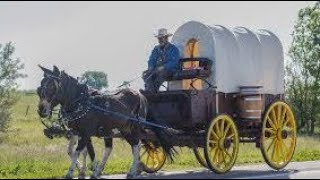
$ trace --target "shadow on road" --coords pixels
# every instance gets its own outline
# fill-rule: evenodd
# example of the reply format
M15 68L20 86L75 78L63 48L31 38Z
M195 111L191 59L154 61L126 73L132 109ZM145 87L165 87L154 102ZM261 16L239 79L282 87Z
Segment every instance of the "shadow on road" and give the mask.
M150 179L148 178L157 179L223 179L238 178L242 179L243 178L258 177L262 179L275 179L279 178L284 179L290 179L290 175L296 172L292 170L285 170L277 171L269 170L265 171L251 170L233 170L230 172L226 174L220 175L207 170L202 170L204 171L192 171L179 174L171 174L159 172L160 173L147 175L139 178L144 179Z

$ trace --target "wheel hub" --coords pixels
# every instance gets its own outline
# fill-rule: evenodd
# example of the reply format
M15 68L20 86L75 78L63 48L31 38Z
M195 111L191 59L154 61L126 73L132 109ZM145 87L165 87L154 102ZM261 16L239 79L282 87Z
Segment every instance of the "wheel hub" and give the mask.
M282 139L287 139L288 136L288 132L285 130L283 130L281 134L282 134Z
M283 139L287 139L288 135L288 132L285 130L278 129L277 132L277 139L279 140Z
M219 141L219 149L229 149L231 145L232 141L231 143L231 139L229 139L221 138Z

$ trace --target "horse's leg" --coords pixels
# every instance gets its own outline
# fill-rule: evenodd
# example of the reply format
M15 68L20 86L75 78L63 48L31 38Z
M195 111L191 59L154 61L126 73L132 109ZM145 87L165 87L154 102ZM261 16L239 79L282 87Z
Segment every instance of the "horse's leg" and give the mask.
M97 162L94 149L93 144L91 140L91 138L90 138L87 144L87 151L89 155L91 162L93 163L91 171L92 170L93 172L96 168L97 164Z
M126 138L126 139L129 143L131 145L133 157L133 163L128 174L127 173L127 178L130 179L134 178L141 174L142 170L142 165L140 159L140 148L141 144L140 140L135 138L132 134L131 137Z
M104 138L105 146L104 152L101 164L98 166L94 173L92 178L99 178L101 175L105 167L110 155L112 151L113 145L113 139L111 138Z
M87 148L84 148L83 152L82 150L82 156L83 160L82 165L79 171L79 175L78 179L85 179L86 175L85 172L86 174L87 164L87 155L88 153Z
M67 149L67 152L72 162L72 159L74 151L74 147L78 142L78 136L74 135L72 135L69 141ZM77 163L76 166L79 171L80 171L80 163L77 159Z
M71 179L73 177L73 173L75 168L76 167L78 158L80 154L84 149L86 146L86 145L90 138L88 135L81 135L79 140L78 143L76 150L73 154L72 157L72 162L67 174L65 177L67 179Z

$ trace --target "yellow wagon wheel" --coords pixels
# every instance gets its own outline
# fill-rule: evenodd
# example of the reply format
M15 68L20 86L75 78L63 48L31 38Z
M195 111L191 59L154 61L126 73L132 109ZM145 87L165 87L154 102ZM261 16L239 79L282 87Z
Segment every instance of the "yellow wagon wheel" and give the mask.
M201 165L206 168L208 168L208 167L205 156L204 152L204 148L196 147L195 148L194 146L193 151L197 160L200 164Z
M237 158L239 149L239 136L238 131L236 125L231 117L227 115L222 114L214 118L207 130L206 138L205 153L205 157L209 168L216 173L221 174L230 171L234 164Z
M141 147L140 154L140 159L143 165L144 171L148 173L154 173L160 170L164 165L166 160L166 156L162 147L161 146L157 147L156 147L151 143L147 144L143 144Z
M296 128L296 124L293 113L290 107L284 102L280 101L277 101L271 104L265 113L262 126L261 149L264 158L268 165L274 169L279 170L285 167L289 163L293 156L295 150L297 133Z

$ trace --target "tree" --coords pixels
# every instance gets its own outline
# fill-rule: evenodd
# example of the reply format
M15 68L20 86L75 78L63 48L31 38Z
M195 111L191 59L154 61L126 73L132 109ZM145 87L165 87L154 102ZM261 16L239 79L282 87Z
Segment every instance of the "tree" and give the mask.
M20 73L19 71L24 68L24 66L21 62L19 58L15 58L13 57L15 50L14 46L10 43L5 44L7 45L2 46L0 43L0 131L4 131L7 129L9 120L10 120L10 110L12 106L16 101L17 100L14 91L16 89L17 85L16 81L18 78L25 77L25 75Z
M81 81L84 82L85 82L89 85L88 86L101 90L102 88L106 88L108 87L108 83L107 74L101 71L86 71L81 77Z
M286 90L287 98L293 107L298 121L298 130L303 130L310 134L314 133L316 124L319 119L318 116L320 113L320 5L318 1L313 7L307 7L300 10L298 14L298 21L294 28L293 39L289 52L291 59L286 68Z

